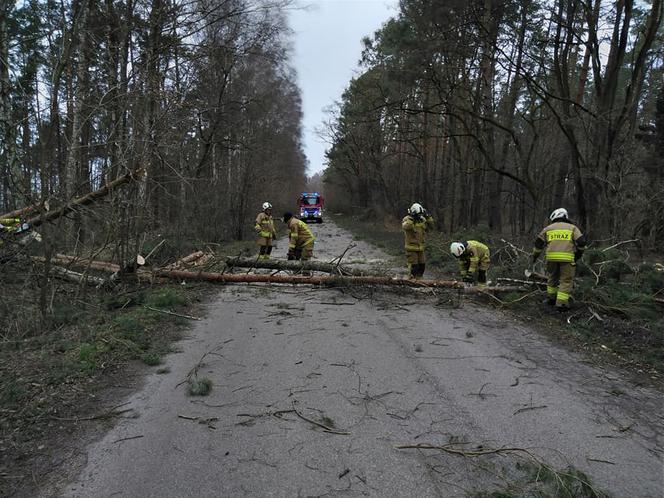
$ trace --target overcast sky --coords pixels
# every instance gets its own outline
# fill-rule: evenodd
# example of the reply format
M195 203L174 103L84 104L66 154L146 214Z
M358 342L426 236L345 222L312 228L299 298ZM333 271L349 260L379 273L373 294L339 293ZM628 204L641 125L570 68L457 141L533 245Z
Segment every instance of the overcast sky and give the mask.
M327 146L316 134L316 129L320 128L325 118L324 109L340 99L342 92L358 69L357 63L361 55L361 39L365 36L371 36L390 17L396 15L396 0L301 0L301 5L307 5L307 9L290 11L290 25L294 32L294 45L293 64L298 74L298 81L302 91L304 122L304 148L310 164L308 174L319 172L324 168L324 153Z

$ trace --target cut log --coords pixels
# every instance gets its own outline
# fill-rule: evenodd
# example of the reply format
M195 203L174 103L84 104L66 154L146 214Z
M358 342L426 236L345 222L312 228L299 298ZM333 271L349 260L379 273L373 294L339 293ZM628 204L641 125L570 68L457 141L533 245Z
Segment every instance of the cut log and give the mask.
M133 181L141 179L145 173L143 169L137 171L128 173L110 182L103 187L97 190L75 199L63 206L59 208L51 210L42 214L35 215L25 221L31 228L38 226L46 222L52 221L74 211L78 208L95 202L111 193L112 191Z
M166 268L171 269L177 269L187 264L195 261L204 256L205 253L202 251L197 251L184 257L179 259L171 264L166 266Z
M108 262L77 258L77 257L61 254L57 254L51 258L51 262L55 264L66 265L82 268L90 268L96 270L114 273L120 271L120 266L116 264ZM43 263L46 258L39 256L34 256L31 258L35 261Z
M395 286L413 288L444 288L457 289L467 293L491 293L527 291L532 289L519 286L491 287L482 288L465 286L462 282L456 281L432 280L414 280L397 278L370 276L354 276L350 277L334 276L313 276L309 277L301 276L272 275L238 274L187 271L179 270L162 270L154 272L155 276L183 280L194 280L224 283L268 283L291 284L302 284L330 286L374 285L381 286ZM138 278L151 278L147 275L140 276Z
M226 262L227 267L253 268L264 269L297 271L317 271L340 275L367 276L371 275L378 276L382 274L374 272L340 266L333 264L317 261L288 261L272 259L266 260L258 260L255 258L247 258L227 257Z
M98 286L104 285L105 279L72 271L59 266L52 266L50 270L52 275L65 280L77 283L83 283L87 285Z

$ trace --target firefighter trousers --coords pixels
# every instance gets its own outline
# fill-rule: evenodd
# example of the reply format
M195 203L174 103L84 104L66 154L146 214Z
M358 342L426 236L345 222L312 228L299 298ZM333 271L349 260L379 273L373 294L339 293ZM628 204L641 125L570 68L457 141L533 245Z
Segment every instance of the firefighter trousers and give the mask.
M406 256L410 275L415 278L420 278L423 276L425 269L425 255L424 251L406 251Z
M259 248L259 259L269 259L272 251L272 237L259 237L257 241Z
M556 307L568 307L570 295L572 291L576 268L576 264L571 262L553 262L549 261L546 265L546 269L548 277L547 290L547 295L551 303L555 301Z

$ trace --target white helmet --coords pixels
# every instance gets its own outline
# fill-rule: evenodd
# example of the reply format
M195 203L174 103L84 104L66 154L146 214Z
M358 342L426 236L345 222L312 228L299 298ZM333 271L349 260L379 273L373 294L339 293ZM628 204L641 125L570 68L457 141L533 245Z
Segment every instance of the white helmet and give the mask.
M264 202L262 205L262 208L265 212L265 210L272 209L272 205L268 202Z
M459 258L464 253L465 249L466 249L464 244L460 242L453 242L450 246L450 253L455 257Z
M564 208L558 208L551 213L550 218L551 221L562 218L568 218L568 213L566 209Z
M418 203L413 203L415 204L412 204L408 211L410 215L421 215L424 213L424 209L422 205Z

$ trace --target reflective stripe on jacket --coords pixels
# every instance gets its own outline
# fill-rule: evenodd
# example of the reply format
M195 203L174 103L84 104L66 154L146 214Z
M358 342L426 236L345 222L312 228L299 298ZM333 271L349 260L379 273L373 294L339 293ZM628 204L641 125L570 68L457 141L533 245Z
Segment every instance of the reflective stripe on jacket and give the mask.
M255 229L258 233L260 237L270 238L276 236L276 232L272 216L267 215L265 212L260 212L257 216L255 225Z
M313 244L316 239L305 222L304 222L294 217L289 220L287 225L289 232L289 249L301 248Z
M433 218L429 216L416 219L409 215L408 215L402 219L402 227L405 237L405 251L416 251L420 252L425 250L425 232L427 232L433 228L434 224Z
M575 262L575 252L584 250L583 235L577 226L565 221L559 221L551 224L544 228L538 236L535 246L534 254L538 254L542 250L537 247L542 247L546 246L546 261L557 262Z

